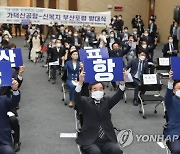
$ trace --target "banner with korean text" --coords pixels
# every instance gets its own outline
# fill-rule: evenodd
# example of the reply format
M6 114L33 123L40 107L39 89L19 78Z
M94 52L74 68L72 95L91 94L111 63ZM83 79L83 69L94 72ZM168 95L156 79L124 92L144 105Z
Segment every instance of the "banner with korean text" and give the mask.
M5 86L11 86L12 84L12 72L11 63L8 61L0 61L0 87Z
M9 61L11 63L11 67L18 67L23 65L23 60L21 50L20 48L17 48L13 49L1 49L0 52L0 61Z
M86 83L91 82L101 82L108 81L106 82L113 81L122 81L124 80L123 75L123 59L119 57L118 58L94 59L85 59L84 62L84 70L86 73L85 77L85 81Z
M108 26L111 20L111 13L110 11L104 12L92 12L72 11L65 10L51 9L43 8L27 7L0 7L0 19L1 23L10 23L19 24L24 22L22 21L31 21L32 24L47 25L51 23L55 23L74 26L91 25L91 26L102 27Z

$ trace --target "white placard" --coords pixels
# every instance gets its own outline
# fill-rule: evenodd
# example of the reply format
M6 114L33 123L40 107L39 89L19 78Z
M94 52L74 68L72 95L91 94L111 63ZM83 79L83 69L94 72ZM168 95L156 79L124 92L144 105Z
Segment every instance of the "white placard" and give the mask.
M77 134L75 133L60 133L60 138L77 138Z
M157 84L157 75L155 74L143 74L143 83L144 85Z
M58 61L52 62L49 63L49 66L58 65L59 65L59 59Z
M170 65L170 61L169 58L159 58L159 66L169 66Z

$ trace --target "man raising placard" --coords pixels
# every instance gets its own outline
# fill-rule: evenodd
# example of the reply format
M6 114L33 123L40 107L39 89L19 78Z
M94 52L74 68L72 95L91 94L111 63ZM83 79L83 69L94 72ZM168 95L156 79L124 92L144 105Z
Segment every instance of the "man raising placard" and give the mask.
M121 154L123 153L118 144L111 119L111 115L110 111L123 97L124 92L125 88L125 83L121 81L117 92L111 97L105 97L104 94L104 85L100 82L90 83L89 86L89 90L90 96L88 97L82 96L81 98L81 89L83 85L84 81L85 74L84 70L80 73L78 85L75 90L74 96L74 100L76 105L78 109L82 111L83 119L83 123L81 131L76 141L78 143L77 144L81 145L83 150L89 154L99 154L103 153L114 154ZM127 72L125 70L124 74L124 78L128 77L127 76Z

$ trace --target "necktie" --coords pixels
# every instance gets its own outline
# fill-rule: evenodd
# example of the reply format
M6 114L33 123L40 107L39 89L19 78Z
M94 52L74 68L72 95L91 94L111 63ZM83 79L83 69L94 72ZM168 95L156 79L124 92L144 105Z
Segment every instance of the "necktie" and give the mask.
M142 69L142 61L140 61L138 67L138 79L140 79L140 77Z
M170 51L173 52L173 44L171 42L170 47Z
M99 127L98 136L101 140L102 139L106 136L105 135L104 131L101 126ZM100 106L100 103L98 102L95 103L99 109Z
M102 139L106 136L105 135L104 131L101 126L99 127L98 136L101 140Z

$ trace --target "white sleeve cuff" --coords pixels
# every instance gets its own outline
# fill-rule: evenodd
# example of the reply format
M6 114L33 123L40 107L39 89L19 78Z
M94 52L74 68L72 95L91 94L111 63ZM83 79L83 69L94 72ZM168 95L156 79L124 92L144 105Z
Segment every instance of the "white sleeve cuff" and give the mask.
M125 90L125 84L123 85L119 85L120 90L123 91Z
M173 89L173 82L169 81L168 82L168 89Z
M81 92L82 86L78 84L77 85L75 89L75 90L77 93Z
M15 95L16 96L20 94L18 90L14 91L13 90L13 95Z
M23 80L23 77L18 75L18 79L21 80Z

